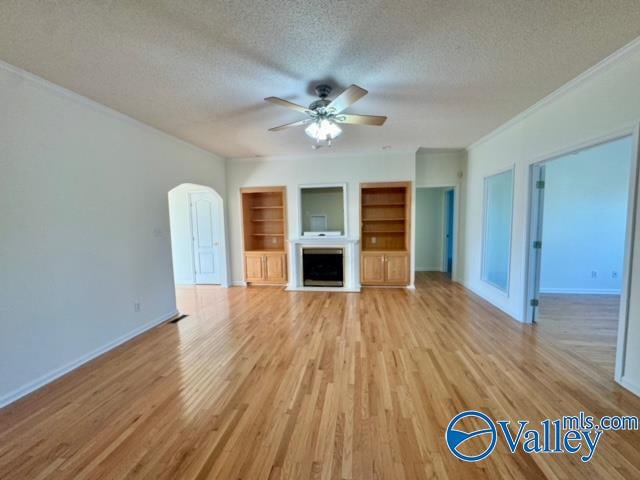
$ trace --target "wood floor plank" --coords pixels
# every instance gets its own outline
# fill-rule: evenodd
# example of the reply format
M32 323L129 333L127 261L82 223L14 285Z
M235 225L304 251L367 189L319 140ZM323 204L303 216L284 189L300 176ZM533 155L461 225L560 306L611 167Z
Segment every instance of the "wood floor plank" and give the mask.
M190 315L176 324L163 324L0 411L0 479L237 478L250 479L384 479L471 478L475 480L501 478L640 478L640 432L605 432L593 460L585 465L576 456L509 454L504 443L482 462L465 464L451 455L443 439L449 419L464 409L479 409L494 418L539 420L584 412L595 415L640 415L640 400L613 382L618 297L542 296L540 323L536 326L522 325L441 274L418 274L416 289L365 289L361 294L288 292L275 288L224 288L204 286L178 288L179 310Z

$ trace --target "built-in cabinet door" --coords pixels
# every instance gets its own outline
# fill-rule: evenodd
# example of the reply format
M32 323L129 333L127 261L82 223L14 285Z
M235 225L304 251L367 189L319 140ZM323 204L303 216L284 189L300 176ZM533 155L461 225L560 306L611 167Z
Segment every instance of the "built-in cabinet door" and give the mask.
M245 262L246 282L257 282L265 280L265 272L264 257L262 253L254 253L247 252L245 255Z
M385 255L379 253L373 254L363 253L361 259L361 283L366 284L384 284L385 270L384 266L385 262Z
M409 281L409 256L407 252L398 251L400 252L363 252L361 258L361 283L364 285L386 285L393 286L408 285Z
M279 282L281 283L286 281L286 269L285 254L277 252L279 253L269 253L265 254L266 272L266 281L271 282Z
M398 253L387 253L385 256L385 280L387 284L402 285L406 285L409 281L409 276L408 255L404 252L400 252Z

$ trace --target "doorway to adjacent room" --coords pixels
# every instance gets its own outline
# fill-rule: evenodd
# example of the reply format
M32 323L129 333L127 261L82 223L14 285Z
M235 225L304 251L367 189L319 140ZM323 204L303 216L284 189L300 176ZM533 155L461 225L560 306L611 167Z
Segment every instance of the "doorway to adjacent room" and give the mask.
M629 135L591 145L533 164L531 170L530 232L527 319L540 325L542 332L551 335L566 347L577 360L613 374L616 363L616 349L620 318L626 316L623 296L628 268L628 229L630 224L629 209L632 187L631 178L635 148L633 136Z
M456 258L456 188L452 186L444 186L440 187L417 187L416 191L415 268L416 272L434 271L446 273L449 278L454 278Z

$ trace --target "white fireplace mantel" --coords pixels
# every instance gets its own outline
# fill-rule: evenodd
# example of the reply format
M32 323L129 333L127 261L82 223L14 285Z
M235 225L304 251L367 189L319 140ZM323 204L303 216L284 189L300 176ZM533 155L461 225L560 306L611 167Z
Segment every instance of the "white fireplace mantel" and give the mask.
M325 291L348 292L360 292L361 288L359 280L359 239L352 239L344 237L304 237L304 238L289 239L290 270L289 275L290 280L286 290L291 291ZM302 262L302 252L303 248L339 248L343 249L344 269L344 287L308 287L303 285Z

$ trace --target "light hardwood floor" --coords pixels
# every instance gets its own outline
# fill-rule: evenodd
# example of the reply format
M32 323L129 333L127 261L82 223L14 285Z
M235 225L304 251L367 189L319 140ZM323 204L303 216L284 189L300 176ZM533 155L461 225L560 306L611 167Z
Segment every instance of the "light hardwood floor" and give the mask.
M541 334L553 337L553 342L569 355L573 356L575 360L603 370L602 374L610 376L614 375L616 343L619 318L620 295L584 295L562 294L545 294L540 296L540 304L538 320Z
M640 400L616 385L610 372L573 353L548 329L519 324L460 286L436 274L420 274L415 292L402 289L369 289L360 294L287 292L274 288L180 288L180 307L191 315L179 323L162 325L14 404L0 411L0 478L115 479L119 478L254 479L270 478L405 479L585 478L622 479L640 478L640 432L605 432L592 461L586 465L570 454L540 455L510 454L502 441L488 458L475 464L458 461L450 454L444 442L444 428L457 412L474 407L494 418L538 420L576 414L580 409L595 415L640 415ZM592 338L586 330L583 337L586 348Z

